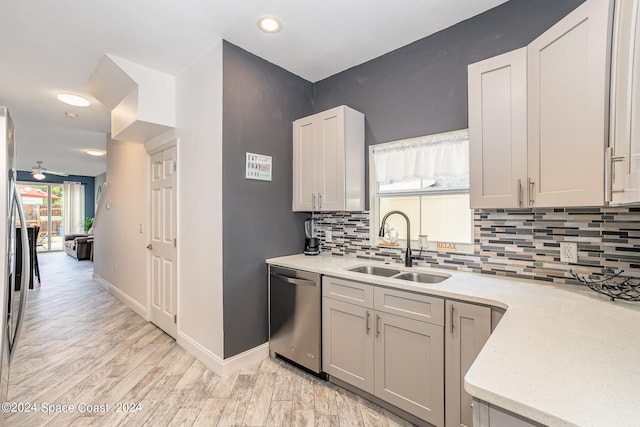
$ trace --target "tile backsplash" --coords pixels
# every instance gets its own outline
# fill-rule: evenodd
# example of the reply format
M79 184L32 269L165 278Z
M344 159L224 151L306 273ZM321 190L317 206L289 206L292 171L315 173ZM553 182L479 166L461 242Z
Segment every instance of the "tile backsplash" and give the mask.
M559 283L574 282L570 273L587 274L603 273L606 269L625 270L624 276L640 277L640 207L623 208L605 207L597 208L480 209L474 211L474 254L430 250L422 252L418 265L548 281ZM337 256L348 256L392 262L402 262L405 249L376 247L371 247L369 212L333 212L315 214L316 227L322 242L322 250ZM578 263L560 263L560 245L562 241L576 242L578 247ZM332 242L326 242L325 233L329 228L332 232Z

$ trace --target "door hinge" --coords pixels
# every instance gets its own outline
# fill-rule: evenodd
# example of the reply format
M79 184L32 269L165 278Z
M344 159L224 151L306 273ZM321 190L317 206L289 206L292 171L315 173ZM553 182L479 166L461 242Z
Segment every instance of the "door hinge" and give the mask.
M174 314L174 323L177 323L177 314Z

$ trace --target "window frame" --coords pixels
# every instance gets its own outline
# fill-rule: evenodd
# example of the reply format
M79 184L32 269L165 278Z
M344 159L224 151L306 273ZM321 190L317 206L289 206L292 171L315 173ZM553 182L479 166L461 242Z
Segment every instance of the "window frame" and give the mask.
M379 193L376 178L374 157L373 153L374 149L387 144L394 144L400 141L395 141L387 143L379 144L370 146L368 151L369 157L369 190L370 238L371 246L377 248L386 247L379 244L383 241L378 236L380 217L380 198L405 197L421 197L438 196L456 194L470 194L470 188L456 189L444 189L438 190L423 188L419 190L391 191ZM474 253L474 218L473 211L470 206L471 216L471 230L470 243L462 242L443 242L429 240L428 246L423 249L470 254ZM411 239L411 245L413 249L420 248L419 241L415 239ZM398 239L399 248L406 247L406 239ZM422 211L422 200L418 202ZM411 138L406 141L410 141L418 138ZM447 245L451 243L455 243L455 246ZM420 210L420 217L423 215ZM447 244L442 247L442 243Z

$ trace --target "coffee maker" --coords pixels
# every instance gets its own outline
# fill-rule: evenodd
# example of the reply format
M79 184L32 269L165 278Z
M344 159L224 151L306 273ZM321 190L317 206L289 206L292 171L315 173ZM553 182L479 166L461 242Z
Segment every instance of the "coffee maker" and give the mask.
M305 242L304 255L318 255L320 252L320 239L316 238L313 226L313 218L308 218L305 222L305 236L306 234Z

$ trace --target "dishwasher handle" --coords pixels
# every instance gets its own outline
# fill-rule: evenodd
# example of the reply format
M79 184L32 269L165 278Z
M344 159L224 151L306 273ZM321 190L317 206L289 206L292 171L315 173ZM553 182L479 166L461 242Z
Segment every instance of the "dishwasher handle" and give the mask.
M298 285L316 286L319 284L316 282L311 280L296 278L285 276L271 271L271 275L275 276L279 279L289 283L291 284Z

